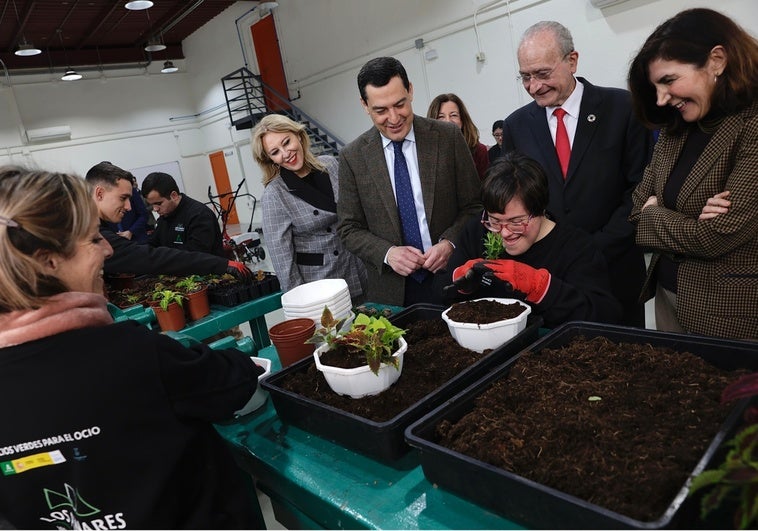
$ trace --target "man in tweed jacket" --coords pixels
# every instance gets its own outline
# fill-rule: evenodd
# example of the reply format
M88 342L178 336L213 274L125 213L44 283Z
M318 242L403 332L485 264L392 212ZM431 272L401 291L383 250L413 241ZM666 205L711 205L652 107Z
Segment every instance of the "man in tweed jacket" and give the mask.
M347 249L361 258L367 266L368 282L367 301L404 306L421 302L435 302L432 289L433 275L429 273L421 284L407 276L421 269L437 274L448 274L445 269L461 227L470 216L481 213L479 181L470 152L459 129L453 124L414 116L412 108L413 88L401 63L392 57L380 57L367 62L357 76L362 105L375 125L343 149L340 154L338 216L340 221L338 231ZM424 249L420 249L404 244L402 229L394 193L394 157L392 141L403 142L403 149L411 178Z

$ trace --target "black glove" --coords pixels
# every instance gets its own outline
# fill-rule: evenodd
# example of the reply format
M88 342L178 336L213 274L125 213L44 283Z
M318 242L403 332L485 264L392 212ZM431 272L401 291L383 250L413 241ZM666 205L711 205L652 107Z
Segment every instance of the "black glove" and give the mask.
M253 277L253 273L246 267L244 263L230 260L227 265L226 273L230 274L234 276L239 280L246 282L252 281Z

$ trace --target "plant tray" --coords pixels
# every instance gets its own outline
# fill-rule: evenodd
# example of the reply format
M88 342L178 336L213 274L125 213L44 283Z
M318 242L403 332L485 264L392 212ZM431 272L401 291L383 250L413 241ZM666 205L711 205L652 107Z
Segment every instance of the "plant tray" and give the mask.
M410 449L404 439L404 430L412 422L474 381L487 371L508 359L536 340L543 320L537 317L527 324L526 329L509 341L491 352L440 387L394 417L384 422L376 422L289 391L281 386L281 382L297 372L306 371L315 362L312 356L298 362L285 369L262 380L261 385L269 391L272 402L281 420L375 459L391 464L405 455ZM393 324L403 327L420 320L439 319L446 307L417 303L388 318Z
M690 479L686 481L661 516L653 521L643 521L626 516L450 449L437 443L436 428L442 420L454 423L474 409L477 398L499 380L507 376L521 356L517 355L408 427L405 434L408 443L419 450L423 472L430 482L494 511L529 528L578 529L606 529L629 528L655 529L677 525L692 528L703 524L698 521L699 502L687 497ZM583 322L571 322L558 327L525 350L536 353L545 348L561 348L580 335L590 340L600 335L616 343L650 344L654 347L667 347L680 352L688 351L720 369L731 370L742 368L758 371L758 351L754 343L726 340ZM721 462L724 455L721 444L732 437L740 425L743 413L750 401L746 398L734 407L692 472L691 477Z

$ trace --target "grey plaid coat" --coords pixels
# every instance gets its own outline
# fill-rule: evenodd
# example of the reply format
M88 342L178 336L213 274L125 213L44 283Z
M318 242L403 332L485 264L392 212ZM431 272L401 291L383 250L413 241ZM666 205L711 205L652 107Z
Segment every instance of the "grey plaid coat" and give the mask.
M270 182L265 188L262 198L264 239L276 274L284 292L304 283L327 278L343 278L347 282L354 304L360 304L365 298L366 272L363 263L354 255L345 249L337 234L337 213L317 206L327 202L316 189L304 183L299 192L306 195L305 199L294 195L281 175ZM324 164L329 175L335 204L338 196L338 163L334 156L318 156L319 161Z
M718 128L683 184L675 205L663 205L663 189L686 140L686 135L670 136L663 131L654 149L653 157L633 195L633 207L630 220L637 225L636 244L654 251L643 291L643 299L649 299L654 291L654 273L660 254L665 253L679 263L677 286L677 318L688 332L712 336L758 340L758 104L754 104L741 112L727 117ZM698 221L698 217L708 198L726 190L730 191L731 207L727 213L705 221ZM640 210L650 195L658 197L658 206Z

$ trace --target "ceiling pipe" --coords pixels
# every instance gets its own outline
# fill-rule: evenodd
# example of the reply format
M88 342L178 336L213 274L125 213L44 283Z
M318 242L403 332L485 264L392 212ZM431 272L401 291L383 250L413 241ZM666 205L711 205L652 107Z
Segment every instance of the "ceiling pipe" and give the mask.
M75 67L75 70L80 73L83 72L96 72L133 69L145 69L151 65L153 61L151 57L144 63L140 62L136 63L125 63L104 65ZM56 74L55 70L51 68L39 68L37 69L32 69L14 70L14 76L17 77L48 74ZM65 67L61 72L66 71Z
M194 4L190 6L187 10L157 32L155 33L162 35L166 33L187 16L204 3L204 0L196 0Z

